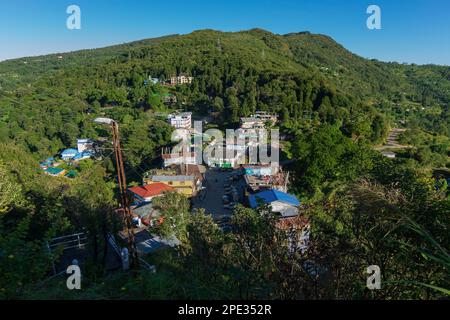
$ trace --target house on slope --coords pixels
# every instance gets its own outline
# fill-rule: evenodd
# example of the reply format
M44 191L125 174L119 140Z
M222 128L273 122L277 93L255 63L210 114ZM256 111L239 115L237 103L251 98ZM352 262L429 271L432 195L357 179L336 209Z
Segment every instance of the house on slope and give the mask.
M152 206L154 205L150 202L143 202L131 208L133 219L139 227L142 222L144 225L153 227L160 224L164 221L164 218L161 216L159 211Z
M78 150L73 148L69 148L64 150L60 153L61 159L62 159L66 161L71 160L78 154Z
M82 153L86 151L92 151L94 142L90 139L86 139L82 138L81 139L77 139L77 147L78 153Z
M176 190L172 186L159 182L152 183L142 186L132 187L128 189L131 194L136 202L151 202L153 198L161 196L166 192L171 192Z
M280 218L275 225L278 229L283 231L287 234L289 253L299 252L304 253L309 247L311 228L309 220L305 217L301 215L296 215L298 216Z
M176 113L170 114L167 116L167 120L169 124L173 127L177 129L190 129L192 125L192 113L190 112L184 112L180 113Z
M85 159L88 159L92 157L92 152L88 150L86 150L82 152L78 152L72 159L73 161L77 161Z
M155 183L159 182L171 187L172 187L177 191L189 197L195 196L195 195L201 186L201 181L197 179L195 175L150 175L144 178L144 183Z
M84 150L82 152L78 151L78 149L70 148L63 150L60 155L61 159L65 161L77 161L91 158L93 154L92 151L85 146L84 146L80 148Z
M299 212L298 207L300 206L300 202L294 195L290 194L274 189L269 189L253 194L249 195L249 204L251 208L256 208L261 205L270 205L273 212L278 213L283 217L290 217L297 216Z
M65 177L73 179L74 178L77 176L77 172L75 170L72 170L68 171L65 175Z
M65 174L66 172L67 171L61 168L51 167L48 168L43 171L48 175L53 176L61 176Z
M252 208L256 208L261 205L266 204L271 206L273 212L281 214L276 223L276 227L287 235L288 246L288 250L291 255L297 252L305 253L309 246L310 234L311 227L308 218L299 214L300 201L293 195L274 189L269 189L249 196L249 203Z
M194 78L191 76L190 76L183 74L181 74L177 76L172 76L170 79L170 85L174 86L177 85L191 84Z
M54 157L50 157L45 160L40 162L39 164L41 168L45 170L46 169L50 167L53 167L55 163L55 159Z

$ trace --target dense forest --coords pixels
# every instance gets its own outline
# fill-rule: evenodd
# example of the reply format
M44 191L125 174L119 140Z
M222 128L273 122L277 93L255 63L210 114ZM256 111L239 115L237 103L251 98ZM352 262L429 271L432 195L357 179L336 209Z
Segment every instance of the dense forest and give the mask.
M439 298L449 294L449 254L450 198L446 180L434 175L434 169L449 170L450 124L450 66L411 65L364 59L348 51L329 37L306 32L278 35L259 29L234 33L203 30L186 35L174 35L99 49L17 59L0 63L0 282L0 298L219 298L366 299ZM166 252L151 258L159 271L154 276L139 270L131 277L124 273L106 274L102 268L105 234L117 231L120 226L113 213L117 207L114 163L106 153L101 161L87 161L77 169L81 172L74 180L45 176L39 168L39 161L75 144L78 137L105 138L110 133L92 122L97 115L111 117L120 123L127 174L131 183L139 182L146 170L157 165L161 147L169 144L172 129L163 117L171 110L190 110L199 118L210 115L220 129L238 127L240 117L248 116L258 110L276 113L280 117L279 127L283 136L283 156L293 161L286 169L292 172L291 187L305 205L305 214L312 222L312 246L305 255L286 256L285 240L275 227L274 218L268 209L254 210L238 206L232 220L232 232L223 232L210 217L200 212L190 212L188 200L178 194L162 200L161 209L167 215L184 215L175 232L184 244L175 252ZM64 282L48 278L52 258L43 245L48 238L82 229L96 236L92 241L93 258L86 277L86 290L80 293L66 291ZM412 148L398 151L397 159L386 159L374 147L384 144L390 130L395 127L408 128L399 139ZM384 271L385 290L375 292L365 289L365 266L377 263ZM162 82L179 73L194 76L192 84L173 87L148 82L149 78L158 78ZM169 94L176 97L176 102L167 103L163 97ZM307 265L322 266L313 275Z

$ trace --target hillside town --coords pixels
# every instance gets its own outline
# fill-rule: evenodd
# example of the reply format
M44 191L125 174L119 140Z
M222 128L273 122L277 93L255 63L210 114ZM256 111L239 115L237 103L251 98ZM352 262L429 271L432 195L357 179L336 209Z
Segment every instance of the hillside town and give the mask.
M161 168L154 168L143 175L141 185L128 188L128 193L131 200L131 210L134 233L140 235L137 245L138 254L146 254L166 246L165 239L159 239L155 242L155 237L151 233L154 226L164 222L164 218L161 214L152 204L153 200L171 192L177 192L189 198L193 208L204 209L207 214L212 214L213 218L225 229L229 227L228 222L233 214L233 210L239 205L255 209L261 206L267 206L279 217L277 226L291 237L291 250L298 251L306 250L310 233L310 225L308 219L302 215L301 203L294 194L289 193L288 185L289 171L285 172L279 163L269 163L241 164L236 160L248 157L248 147L236 151L234 157L227 159L220 158L208 159L207 163L197 163L195 152L173 154L169 148L163 149L161 156ZM277 116L259 111L250 117L241 119L240 133L246 135L260 129L277 124ZM167 121L173 128L187 131L189 136L193 136L195 132L192 127L192 112L180 112L167 115ZM117 213L124 214L121 209ZM224 149L230 148L225 144Z
M277 125L278 116L264 111L257 111L248 117L241 117L234 141L220 142L195 128L193 112L176 110L166 115L165 120L173 129L177 138L188 142L176 151L174 146L162 147L158 166L154 167L141 175L140 183L127 188L126 192L129 199L129 213L121 207L117 208L116 213L121 220L126 221L127 214L131 215L132 225L128 232L124 229L109 237L109 245L116 250L110 268L129 268L124 261L124 248L128 260L126 247L120 248L120 243L130 242L130 231L134 238L137 253L141 260L147 256L164 249L177 247L181 242L175 236L161 237L152 231L166 220L160 208L154 206L154 200L171 193L179 193L188 199L192 210L204 210L225 231L229 230L234 210L239 206L255 209L266 207L279 218L275 226L289 237L289 252L303 253L308 249L311 232L310 220L303 214L303 205L296 195L289 191L289 171L284 169L279 161L263 162L258 157L255 163L250 156L251 148L259 148L262 144L258 139L260 133ZM87 159L96 160L102 159L102 147L107 139L94 140L87 138L78 138L75 148L64 149L58 154L39 163L45 174L56 177L75 178L79 173L79 163ZM202 147L215 149L209 156L197 157L203 150L197 149L194 141L199 135L203 137ZM174 85L188 84L191 77L173 77L170 82ZM392 158L390 151L380 148L384 156ZM244 145L236 143L240 140L246 141ZM153 78L152 82L158 83L159 79ZM66 254L73 255L71 250Z
M153 315L161 307L163 316L188 319L224 317L246 319L255 316L279 317L284 304L303 316L306 300L448 300L450 284L450 72L443 31L449 19L437 19L449 9L444 5L408 5L408 10L397 10L405 4L388 5L381 3L366 5L322 4L295 2L245 1L225 2L85 1L64 6L51 0L25 6L22 1L10 2L0 12L5 14L4 50L0 50L0 300L142 300L142 308L117 306L133 316L138 310ZM426 29L408 25L425 20ZM433 34L432 22L440 22Z

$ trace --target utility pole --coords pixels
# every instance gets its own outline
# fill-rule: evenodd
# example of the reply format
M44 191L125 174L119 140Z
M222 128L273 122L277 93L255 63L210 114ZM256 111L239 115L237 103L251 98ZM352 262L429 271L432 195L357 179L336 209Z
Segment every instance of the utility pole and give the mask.
M111 119L105 118L97 118L93 121L100 124L106 124L111 126L113 138L113 147L115 156L116 164L116 168L118 177L120 197L120 201L122 208L124 212L124 224L128 241L128 249L130 254L131 260L131 266L138 266L138 259L133 228L132 218L132 214L130 208L130 201L127 192L127 185L121 147L120 142L119 127L117 122Z

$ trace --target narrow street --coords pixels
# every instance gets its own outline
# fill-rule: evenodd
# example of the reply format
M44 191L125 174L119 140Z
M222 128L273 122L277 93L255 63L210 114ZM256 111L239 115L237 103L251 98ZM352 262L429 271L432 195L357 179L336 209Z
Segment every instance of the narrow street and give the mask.
M201 208L205 209L207 214L211 214L216 221L222 217L231 216L233 211L224 208L222 197L225 193L224 186L232 172L222 171L219 169L214 168L206 170L204 184L205 189L201 191L199 195L193 199L193 208ZM237 181L231 183L237 188L239 196L239 202L243 202L245 184L242 178Z
M398 139L400 135L407 131L407 129L397 128L393 128L389 133L385 144L381 146L375 147L376 150L382 151L390 149L405 149L410 148L413 146L406 145L402 145L398 143Z

